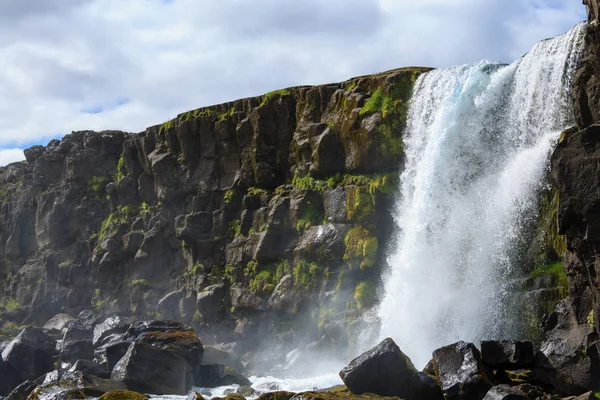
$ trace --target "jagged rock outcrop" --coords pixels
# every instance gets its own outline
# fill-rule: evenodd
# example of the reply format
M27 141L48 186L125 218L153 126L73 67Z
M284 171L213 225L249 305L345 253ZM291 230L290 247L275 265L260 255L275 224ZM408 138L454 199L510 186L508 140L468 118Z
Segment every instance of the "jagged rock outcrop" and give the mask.
M584 50L579 68L574 77L572 96L577 126L564 132L552 156L551 163L552 180L558 191L557 219L558 233L565 236L567 251L563 257L563 265L568 278L568 296L545 321L546 336L540 352L536 357L536 373L541 379L567 394L577 395L589 390L600 390L600 347L598 321L600 310L600 264L597 259L600 254L600 204L598 194L600 190L599 172L600 158L600 103L600 28L598 22L598 0L586 0L589 22L586 28Z
M379 249L384 247L392 229L390 212L403 158L401 139L413 83L425 68L407 68L322 86L293 88L184 113L166 123L136 134L115 131L75 133L25 151L26 160L0 169L0 321L42 325L58 312L74 315L87 308L122 317L155 318L158 313L193 325L206 341L239 342L239 354L256 350L256 337L287 335L297 320L312 334L308 342L345 329L326 329L333 324L347 324L376 302L376 291L384 261ZM74 337L65 344L64 357L89 358L89 351ZM342 348L352 334L334 338ZM287 336L284 342L293 347L299 343ZM9 310L19 310L21 318L8 315Z

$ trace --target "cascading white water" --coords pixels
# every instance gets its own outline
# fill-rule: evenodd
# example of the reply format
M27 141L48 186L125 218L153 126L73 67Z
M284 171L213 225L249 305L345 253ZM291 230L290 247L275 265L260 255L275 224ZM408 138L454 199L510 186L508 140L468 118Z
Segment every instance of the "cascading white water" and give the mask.
M420 77L415 86L405 137L406 166L401 178L401 198L397 205L396 220L400 232L395 251L389 258L390 270L385 280L385 293L379 309L382 337L391 336L420 368L430 359L432 350L459 340L478 342L485 338L509 337L519 334L512 325L507 301L510 294L507 276L514 273L514 254L520 231L525 221L534 217L536 202L547 168L548 156L561 131L572 123L568 92L579 55L584 26L580 24L562 36L538 43L530 53L511 65L483 62L473 65L432 71Z

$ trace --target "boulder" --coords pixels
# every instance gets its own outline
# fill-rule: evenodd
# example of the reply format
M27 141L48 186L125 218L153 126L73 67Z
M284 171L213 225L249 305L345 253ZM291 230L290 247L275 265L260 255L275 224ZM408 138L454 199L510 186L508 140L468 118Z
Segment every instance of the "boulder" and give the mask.
M157 348L145 343L132 343L126 354L117 364L114 368L111 375L112 380L125 383L127 389L159 395L185 395L192 386L192 374L191 369L185 358L180 355L170 351Z
M484 400L529 400L525 393L508 385L498 385L489 390L483 399Z
M226 351L218 349L212 346L204 346L204 351L202 357L202 364L221 364L236 370L240 371L244 368L242 363L240 359L236 354L231 351Z
M12 366L13 370L19 374L20 382L27 380L33 380L54 369L54 359L56 342L49 337L41 328L27 327L14 339L2 353L2 359Z
M252 383L245 377L233 369L219 364L202 364L196 369L194 379L194 386L201 387L212 388L231 385L250 386Z
M355 359L340 372L340 376L347 387L355 394L372 393L382 396L396 396L409 400L443 399L442 392L433 378L423 373L418 372L410 360L399 348L392 339L388 338L375 347Z
M19 385L7 396L5 400L26 400L31 392L38 386L42 384L44 381L45 376L41 376L41 377L34 381L30 380L24 382Z
M162 298L158 303L157 308L159 312L163 317L167 318L178 319L180 314L179 313L179 304L181 300L185 295L185 291L175 291L169 293Z
M75 318L67 314L58 314L46 322L42 329L49 334L58 334L63 333L63 329L67 326L69 322L75 320Z
M197 308L202 314L206 321L211 321L221 316L226 312L223 305L227 292L223 284L216 284L208 287L198 294L196 304Z
M532 368L535 354L533 343L528 341L481 341L481 353L482 359L487 365L493 369L515 370L520 369L528 369Z
M60 358L62 362L72 363L78 360L94 360L94 347L91 341L80 340L71 341L63 342Z
M535 356L534 369L537 378L541 381L552 386L562 393L567 395L576 396L591 390L600 392L600 359L597 351L598 346L590 341L595 335L594 330L587 324L582 324L578 322L571 299L569 298L559 304L549 318L556 320L556 327L547 333L546 339L542 344L540 350Z
M42 400L49 399L63 400L76 399L84 399L88 397L97 397L107 392L115 390L122 390L126 387L121 383L108 380L85 374L80 371L70 372L66 372L59 377L58 372L55 371L47 375L43 383L34 390L29 398Z
M110 372L102 365L92 361L86 360L79 360L67 371L73 373L79 371L87 375L92 375L104 379L110 378Z
M491 371L483 364L480 353L473 344L460 341L451 345L438 349L433 352L433 357L437 373L441 383L444 396L446 400L478 399L482 399L493 386Z
M20 383L20 379L17 373L10 364L6 362L0 356L0 396L6 396Z
M148 400L148 397L140 393L135 392L128 390L114 390L116 391L111 391L104 394L98 400Z
M120 336L128 331L131 324L125 321L119 317L109 317L102 322L98 324L94 327L93 333L93 337L92 341L94 346L97 347L102 345L112 340L116 336Z

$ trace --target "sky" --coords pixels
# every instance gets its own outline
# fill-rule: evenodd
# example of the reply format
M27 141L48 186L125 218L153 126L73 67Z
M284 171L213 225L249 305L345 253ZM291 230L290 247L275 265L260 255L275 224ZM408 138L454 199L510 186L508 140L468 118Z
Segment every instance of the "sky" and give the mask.
M72 131L114 129L136 133L191 109L264 93L291 86L342 81L352 77L407 66L449 67L483 60L511 62L526 53L537 41L563 33L586 17L580 0L151 0L0 0L0 165L23 159L22 149L60 137Z

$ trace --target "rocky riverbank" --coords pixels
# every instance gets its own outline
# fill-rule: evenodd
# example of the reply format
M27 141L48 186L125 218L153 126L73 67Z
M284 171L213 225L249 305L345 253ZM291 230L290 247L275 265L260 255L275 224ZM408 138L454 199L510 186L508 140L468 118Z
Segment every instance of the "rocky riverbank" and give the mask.
M547 353L537 350L532 342L488 341L480 343L481 352L473 343L460 342L435 350L429 363L422 371L417 370L411 361L390 338L352 361L339 374L346 386L306 393L277 392L275 386L267 393L252 388L252 382L241 373L248 370L236 353L202 345L199 337L188 327L176 321L130 321L116 317L103 317L86 310L75 320L60 314L43 328L26 328L4 349L0 363L0 393L8 394L7 400L47 400L130 397L144 398L148 395L188 395L197 399L203 398L192 389L231 386L229 400L240 400L246 397L268 399L350 399L395 398L408 400L477 399L493 400L498 399L546 400L573 399L591 399L595 397L591 389L597 390L598 381L591 380L580 386L573 382L567 387L564 380L556 378L572 373L570 367L553 368L548 362Z

